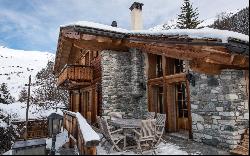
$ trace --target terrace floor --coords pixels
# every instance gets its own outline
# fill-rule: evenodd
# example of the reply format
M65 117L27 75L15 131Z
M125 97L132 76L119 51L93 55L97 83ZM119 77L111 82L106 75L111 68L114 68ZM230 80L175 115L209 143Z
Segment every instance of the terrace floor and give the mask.
M156 152L157 155L231 155L230 153L224 150L211 146L201 143L196 142L191 140L185 139L179 137L167 135L165 135L163 139L167 141L167 145L162 143L157 147ZM119 152L113 151L109 154L107 152L104 148L99 145L97 148L97 155L135 155L138 154L132 151L127 151ZM62 148L62 147L58 149L58 154L63 155L77 155L76 150L74 149ZM142 155L152 155L154 151L146 151L142 153L144 154ZM109 144L105 144L105 146L110 146Z

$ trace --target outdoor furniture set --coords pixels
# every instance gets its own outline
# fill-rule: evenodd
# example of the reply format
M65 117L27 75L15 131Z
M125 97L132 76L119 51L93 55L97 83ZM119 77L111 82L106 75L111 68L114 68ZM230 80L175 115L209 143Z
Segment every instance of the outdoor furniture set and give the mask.
M99 132L101 132L103 136L101 139L102 144L101 146L105 145L106 142L109 142L111 144L111 148L108 150L108 154L109 153L114 149L120 152L124 150L128 150L130 148L136 148L137 152L139 152L142 154L143 151L147 149L149 150L152 149L154 150L157 145L162 141L165 143L165 142L162 138L163 133L164 133L166 118L166 114L162 114L153 112L148 112L147 115L146 119L130 119L122 118L122 116L118 118L105 119L101 117L97 116L97 121L99 129ZM136 146L131 146L130 142L134 142Z

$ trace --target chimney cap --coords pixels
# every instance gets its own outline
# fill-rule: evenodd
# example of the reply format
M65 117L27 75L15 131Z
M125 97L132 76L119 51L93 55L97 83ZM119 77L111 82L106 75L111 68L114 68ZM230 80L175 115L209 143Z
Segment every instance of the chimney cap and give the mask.
M111 27L112 26L113 27L117 27L117 22L116 21L112 21Z
M132 11L134 8L141 10L142 10L142 6L145 5L143 3L135 2L134 2L129 9Z

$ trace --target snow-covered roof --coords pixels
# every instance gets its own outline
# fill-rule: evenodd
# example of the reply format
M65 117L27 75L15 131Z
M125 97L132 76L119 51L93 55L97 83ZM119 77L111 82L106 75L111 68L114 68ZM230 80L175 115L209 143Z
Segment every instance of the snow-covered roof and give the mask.
M117 27L113 27L111 26L98 23L91 22L87 21L78 21L74 23L70 23L65 25L61 25L60 27L78 26L84 27L93 28L104 30L115 32L124 33L129 33L129 31L125 29Z
M147 31L149 30L143 31L131 31L131 34L136 34L155 35L164 35L168 36L175 35L186 35L190 37L191 38L196 38L200 39L207 38L212 38L221 39L222 41L222 43L227 43L229 38L234 38L242 41L249 42L249 36L236 32L225 30L221 30L205 27L206 28L198 29L173 29L157 31Z
M234 38L245 42L249 42L249 37L250 36L239 33L231 31L225 30L220 30L206 27L201 29L179 29L161 30L157 31L145 30L136 30L138 31L132 30L128 30L120 28L110 26L92 22L84 21L78 21L80 22L73 23L66 25L60 27L78 26L83 27L96 29L105 31L109 31L113 32L122 33L129 35L149 35L162 36L162 35L166 36L179 35L185 35L191 38L196 38L201 39L205 38L206 39L208 38L221 39L223 43L228 43L228 39L230 38Z

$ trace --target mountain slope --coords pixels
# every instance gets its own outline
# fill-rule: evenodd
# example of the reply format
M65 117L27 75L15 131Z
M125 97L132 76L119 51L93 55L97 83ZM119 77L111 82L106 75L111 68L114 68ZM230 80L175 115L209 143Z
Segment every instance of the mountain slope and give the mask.
M28 79L29 75L31 75L31 79L33 84L35 81L35 77L38 71L39 71L43 68L46 67L47 62L50 60L54 60L55 55L51 53L47 52L31 51L16 50L3 47L0 46L0 84L3 83L7 83L9 89L12 96L14 96L17 101L18 99L19 94L23 87L25 87L25 84L28 84ZM32 91L34 88L31 87Z

